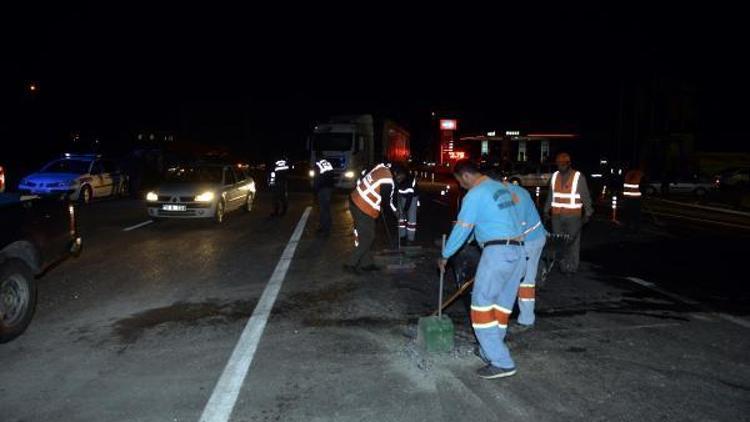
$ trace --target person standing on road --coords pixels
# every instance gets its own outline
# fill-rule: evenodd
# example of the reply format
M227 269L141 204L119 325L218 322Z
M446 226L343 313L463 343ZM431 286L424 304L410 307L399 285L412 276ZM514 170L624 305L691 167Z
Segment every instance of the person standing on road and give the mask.
M545 218L551 217L552 229L554 234L565 234L570 236L562 250L561 270L564 274L571 275L577 272L579 262L581 230L591 217L594 211L591 198L585 177L579 172L572 169L570 155L562 151L556 156L557 171L552 175L544 211Z
M276 161L273 166L268 178L268 183L273 195L274 210L270 217L285 216L288 206L288 187L287 176L289 169L289 167L286 159L283 158Z
M400 238L406 240L410 243L415 241L417 226L417 218L419 203L419 198L417 188L417 179L415 175L408 175L398 186L399 199L398 202L399 226L399 234Z
M331 164L326 159L322 159L315 163L316 167L314 171L313 189L317 197L318 201L320 217L320 226L317 231L318 235L329 236L332 224L330 203L335 184L334 172Z
M376 221L380 215L382 204L388 203L394 214L397 210L393 202L393 197L395 193L395 185L402 182L406 177L406 172L400 165L387 166L381 163L358 179L356 186L349 199L349 210L354 221L355 249L348 262L344 266L344 271L355 274L359 274L359 270L368 271L374 271L380 269L374 265L372 254L372 247L374 242Z
M635 234L639 232L640 228L642 213L642 184L644 180L644 174L639 168L632 168L625 173L623 184L623 200L624 221L626 229Z
M547 232L543 225L535 204L528 191L523 187L513 184L507 185L520 199L522 225L524 229L524 249L526 253L526 269L524 278L520 285L518 293L518 301L519 311L517 332L524 331L534 326L535 318L535 289L537 272L540 258L546 242Z
M516 366L504 341L510 317L525 270L525 255L519 205L520 199L505 185L481 174L476 164L467 160L460 160L454 168L454 176L462 187L468 191L464 197L459 215L438 263L439 268L444 271L448 260L473 235L482 248L482 254L476 272L471 301L471 322L480 345L479 354L486 364L476 372L481 378L490 379L512 376L516 373Z

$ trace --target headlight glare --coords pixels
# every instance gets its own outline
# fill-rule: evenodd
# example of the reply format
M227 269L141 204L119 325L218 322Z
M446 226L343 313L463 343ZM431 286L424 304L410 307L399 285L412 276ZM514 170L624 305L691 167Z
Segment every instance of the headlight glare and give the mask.
M195 197L195 201L198 202L210 202L214 200L214 193L210 191L207 191Z
M152 192L148 192L146 196L146 200L150 202L153 202L158 201L158 196L156 193Z

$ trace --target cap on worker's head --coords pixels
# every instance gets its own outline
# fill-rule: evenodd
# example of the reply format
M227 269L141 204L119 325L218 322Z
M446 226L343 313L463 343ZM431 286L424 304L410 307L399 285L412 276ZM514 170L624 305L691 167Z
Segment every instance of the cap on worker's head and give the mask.
M555 162L558 164L570 164L571 162L571 158L569 154L565 152L561 152L556 155Z

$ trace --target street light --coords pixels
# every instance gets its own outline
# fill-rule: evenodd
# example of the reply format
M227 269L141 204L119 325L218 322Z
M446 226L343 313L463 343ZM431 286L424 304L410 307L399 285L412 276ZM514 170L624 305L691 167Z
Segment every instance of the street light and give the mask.
M36 91L38 87L37 86L35 83L30 83L28 86L29 91L34 92Z

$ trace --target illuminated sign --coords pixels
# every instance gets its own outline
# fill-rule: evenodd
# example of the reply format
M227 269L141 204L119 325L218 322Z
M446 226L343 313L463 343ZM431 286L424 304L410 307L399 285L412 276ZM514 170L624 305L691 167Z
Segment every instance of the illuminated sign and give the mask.
M440 122L440 129L442 130L446 130L455 131L457 128L457 120L453 119L441 119Z
M450 159L460 160L465 158L466 156L465 152L463 151L452 151L448 153Z
M507 131L505 132L506 136L520 136L520 131Z
M488 133L487 131L487 136L492 137L496 136L496 131L489 131Z

